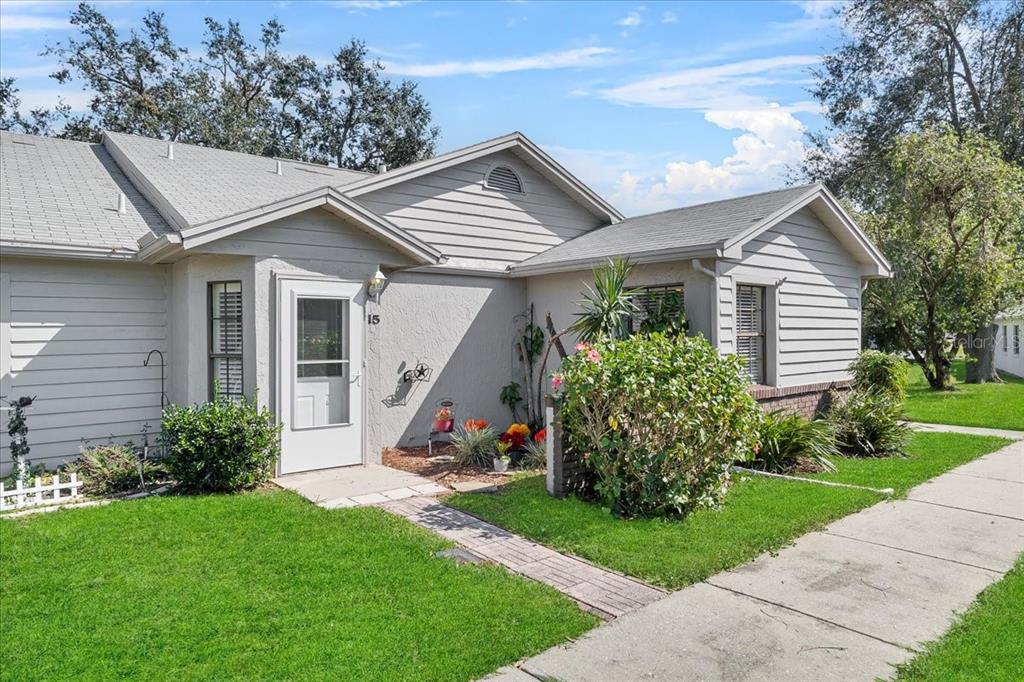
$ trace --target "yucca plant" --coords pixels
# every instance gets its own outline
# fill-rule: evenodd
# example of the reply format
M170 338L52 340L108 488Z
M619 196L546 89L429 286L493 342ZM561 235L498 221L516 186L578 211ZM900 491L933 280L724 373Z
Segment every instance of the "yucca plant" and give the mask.
M638 289L626 287L626 283L634 267L626 260L615 259L594 270L594 285L587 285L587 291L583 292L584 300L577 302L581 309L576 315L578 319L571 327L582 342L592 342L604 339L623 339L629 336L628 319L639 310L634 301Z
M862 457L877 457L902 456L905 452L911 430L904 421L903 400L893 394L881 391L856 390L852 391L846 401L835 398L828 419L834 430L837 444L844 454Z
M499 435L487 425L481 428L466 428L460 425L452 435L451 442L455 450L455 460L459 463L465 465L474 465L484 467L489 466L494 455Z
M792 469L799 465L809 463L819 470L832 471L836 468L831 459L840 454L831 424L823 420L809 420L795 413L778 410L764 415L759 430L759 448L754 461L759 464L766 470L776 472L784 472Z

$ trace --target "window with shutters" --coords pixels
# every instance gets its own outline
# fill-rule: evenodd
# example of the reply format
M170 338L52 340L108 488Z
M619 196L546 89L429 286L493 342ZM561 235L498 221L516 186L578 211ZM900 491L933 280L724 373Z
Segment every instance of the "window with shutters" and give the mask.
M1013 328L1013 351L1015 355L1019 355L1021 347L1020 332L1020 325L1014 325Z
M684 288L682 284L642 287L633 298L637 311L629 317L629 325L631 333L658 331L668 331L674 329L685 330Z
M511 168L507 166L497 166L489 170L485 178L485 186L490 189L498 190L504 192L523 193L523 184L518 174Z
M1008 345L1009 327L1006 325L1002 325L1002 350L1005 354L1008 350Z
M210 365L209 377L210 385L209 390L211 399L217 386L220 395L235 399L243 398L242 290L240 281L209 282L208 296L209 302L209 349Z
M758 384L765 384L765 286L736 285L736 340L737 354L746 360L746 367L752 381Z

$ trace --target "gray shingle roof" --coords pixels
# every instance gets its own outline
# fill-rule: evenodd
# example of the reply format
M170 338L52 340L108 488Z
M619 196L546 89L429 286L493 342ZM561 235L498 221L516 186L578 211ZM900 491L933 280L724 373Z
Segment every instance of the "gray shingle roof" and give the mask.
M107 132L105 139L115 153L120 152L184 220L185 224L177 226L183 229L295 196L299 194L327 186L338 188L366 177L365 173L291 161L282 161L283 173L277 176L275 159L236 152L179 143L174 143L173 160L167 158L167 141L125 134Z
M513 270L524 270L532 267L565 264L673 250L711 246L738 236L746 230L808 192L815 185L806 185L712 202L635 217L586 233L513 266Z
M4 132L0 133L0 237L3 241L56 246L82 246L137 251L137 239L149 233L160 235L173 230L127 179L102 145ZM122 214L117 211L119 190L127 196L126 212Z

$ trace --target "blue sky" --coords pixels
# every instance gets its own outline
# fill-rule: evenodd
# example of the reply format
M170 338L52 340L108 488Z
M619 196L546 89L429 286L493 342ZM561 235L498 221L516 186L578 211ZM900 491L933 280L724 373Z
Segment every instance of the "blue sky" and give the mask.
M524 132L629 215L778 187L783 185L787 166L801 159L805 132L822 127L817 105L810 99L811 70L842 36L830 2L416 2L357 0L350 2L97 2L122 31L137 25L147 8L164 12L177 42L200 51L204 16L237 20L254 37L261 23L275 16L285 25L284 50L323 59L352 37L364 40L392 76L415 80L429 101L442 134L439 151L446 151L514 130ZM79 108L88 100L77 84L60 87L46 76L55 66L39 52L70 34L71 2L0 2L0 74L17 77L24 107L53 103L58 95Z

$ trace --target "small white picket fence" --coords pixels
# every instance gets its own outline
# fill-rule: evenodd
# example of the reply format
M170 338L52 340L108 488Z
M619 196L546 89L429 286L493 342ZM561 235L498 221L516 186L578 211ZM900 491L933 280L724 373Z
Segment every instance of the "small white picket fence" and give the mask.
M43 486L41 478L36 477L34 487L24 487L23 482L18 480L14 489L7 489L0 481L0 511L45 505L59 504L81 498L80 488L83 483L77 479L77 473L70 473L68 481L62 482L60 474L55 473L51 482ZM70 491L69 495L63 495L62 491Z

